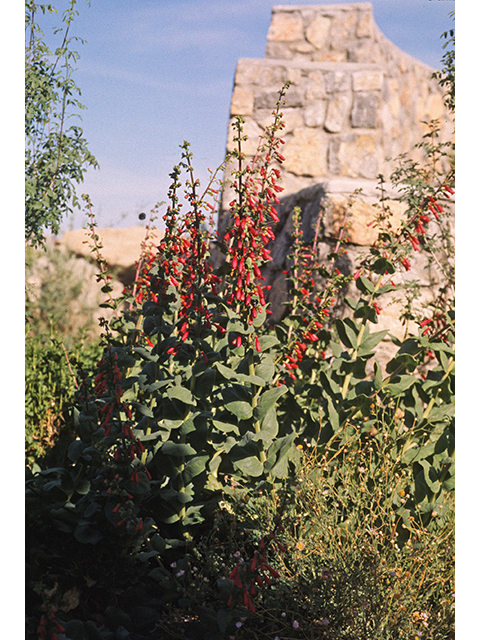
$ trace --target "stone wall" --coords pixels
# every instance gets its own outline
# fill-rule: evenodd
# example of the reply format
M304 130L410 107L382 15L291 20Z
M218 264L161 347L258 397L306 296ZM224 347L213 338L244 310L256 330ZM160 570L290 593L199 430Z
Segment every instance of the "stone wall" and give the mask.
M328 254L349 196L357 189L363 190L353 209L352 223L348 234L352 243L353 259L373 241L375 232L368 224L375 216L374 202L378 201L378 174L389 177L395 165L394 158L405 153L412 159L421 160L421 153L415 146L428 129L422 121L439 120L441 142L453 138L453 121L443 104L442 90L431 76L435 70L404 53L384 36L376 25L371 3L316 6L277 6L273 8L264 59L240 59L237 65L231 102L230 123L238 115L243 116L248 140L244 149L247 156L252 156L264 127L271 122L271 115L284 82L291 81L283 111L286 128L281 132L285 143L281 151L286 159L281 167L283 191L273 252L274 260L266 272L267 280L272 286L270 298L275 320L282 315L285 284L282 273L291 242L293 208L299 204L304 212L304 238L312 241L318 217L324 211L320 253ZM420 259L414 266L414 277L418 276L425 291L433 292L438 276L425 269L425 262ZM219 226L220 235L228 223L227 207L234 194L227 188L223 195ZM383 314L383 322L397 334L398 311L393 308ZM396 217L401 214L402 204L394 201L398 196L387 182L387 194ZM233 148L233 130L230 125L227 143L228 152ZM353 265L348 261L339 267L348 273Z

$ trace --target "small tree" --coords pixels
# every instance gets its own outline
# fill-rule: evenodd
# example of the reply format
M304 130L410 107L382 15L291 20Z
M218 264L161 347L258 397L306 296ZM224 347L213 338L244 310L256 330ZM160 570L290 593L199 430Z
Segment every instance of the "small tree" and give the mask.
M25 98L25 164L26 174L25 197L25 240L33 246L44 245L46 228L57 234L63 216L79 205L74 184L81 182L88 166L98 167L98 163L89 150L81 128L76 124L67 125L70 118L79 116L77 112L84 107L75 96L81 93L72 78L74 70L73 65L80 56L70 48L73 41L80 38L69 36L70 28L76 14L76 0L70 0L62 18L63 26L53 28L54 35L62 36L61 44L52 52L46 43L44 34L36 20L37 13L54 14L57 10L50 4L38 4L33 0L25 0L26 28L25 77L26 90Z

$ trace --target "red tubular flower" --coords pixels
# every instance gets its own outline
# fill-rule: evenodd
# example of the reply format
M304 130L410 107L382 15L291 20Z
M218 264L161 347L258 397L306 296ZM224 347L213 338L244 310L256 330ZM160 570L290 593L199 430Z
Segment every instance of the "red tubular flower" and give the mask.
M275 579L279 579L279 575L278 571L271 567L270 565L266 564L264 566L270 573Z
M231 572L230 571L229 577L230 579L234 579L237 574L238 570L240 566L240 563L237 563L237 564Z
M401 259L401 263L407 272L408 271L411 269L411 264L409 260L405 257Z
M414 251L418 251L420 247L420 243L418 239L418 238L414 237L416 236L410 235L409 238L410 241L414 250Z

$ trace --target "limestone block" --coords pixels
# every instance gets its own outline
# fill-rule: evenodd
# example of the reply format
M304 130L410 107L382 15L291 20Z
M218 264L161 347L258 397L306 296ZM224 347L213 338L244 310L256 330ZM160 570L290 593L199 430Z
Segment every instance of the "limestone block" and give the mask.
M259 85L263 87L268 86L275 86L279 89L288 78L286 68L281 65L276 65L266 64L264 60L241 59L237 64L235 76L235 85Z
M315 51L315 47L312 45L308 43L302 42L303 43L293 44L291 45L291 49L296 52L303 55L304 54L313 53L311 52Z
M371 39L365 39L363 40L359 40L347 46L346 53L346 58L348 62L367 63L371 62L372 60L377 61L380 57L376 43Z
M305 96L307 100L314 100L326 97L325 76L322 71L313 71L308 74L305 86Z
M265 91L259 95L254 100L254 106L255 110L260 109L275 109L279 96L278 90L272 90L270 91ZM297 108L302 106L303 102L303 98L299 91L294 88L290 88L286 94L284 101L289 108Z
M103 248L101 250L102 255L110 266L125 268L132 266L140 256L141 248L141 243L144 241L146 233L145 227L139 226L134 227L122 228L105 228L96 230ZM58 242L60 246L66 246L69 250L77 255L88 257L92 255L89 245L91 242L85 229L80 229L65 232L59 239ZM157 239L163 235L157 230L155 232Z
M335 137L329 144L328 156L329 168L332 173L339 175L350 177L357 177L375 179L378 175L380 169L381 155L381 148L377 134L368 134L364 133L359 135L350 135Z
M400 97L398 93L399 83L397 78L393 78L387 80L387 102L391 113L393 118L398 119L400 112L401 104Z
M350 90L351 86L351 76L345 72L339 70L337 71L330 71L325 74L325 89L327 93L334 93L346 91Z
M353 244L363 246L371 246L377 238L379 229L375 227L374 223L380 212L379 208L373 205L379 201L371 199L362 199L358 197L350 207L350 215L347 230L347 234ZM331 194L328 198L328 204L325 217L325 234L332 237L337 237L344 219L349 197L339 194ZM388 219L393 233L400 228L402 218L407 206L399 201L387 200L385 204L390 212Z
M281 133L282 137L293 131L293 130L304 126L304 118L301 110L296 108L289 108L287 107L282 109L283 117L285 126ZM260 127L264 129L272 124L272 109L263 109L255 110L255 120Z
M294 85L300 85L302 82L302 70L298 68L288 68L287 71L287 80L291 82Z
M306 39L317 49L322 50L326 45L331 23L331 19L321 15L312 20L306 30Z
M326 158L327 150L326 137L322 132L316 129L308 128L295 129L292 138L287 141L283 153L286 159L283 165L284 170L292 173L296 175L313 176L320 176L325 175L327 168Z
M290 13L273 13L271 22L267 36L267 41L280 42L288 42L300 40L303 40L303 20L301 14L298 12L294 12Z
M369 38L373 37L374 31L374 24L373 15L371 11L363 11L358 14L356 30L355 34L357 38Z
M334 16L332 23L330 32L331 38L331 47L336 50L344 50L347 40L354 40L357 18L356 11L349 11L347 12L341 12Z
M294 53L289 47L288 43L278 42L267 42L265 50L265 58L276 59L288 60L293 59Z
M231 115L251 115L253 111L254 101L254 92L246 87L242 86L236 85L233 92L231 106Z
M304 109L304 119L306 126L311 127L320 127L324 125L326 113L326 106L327 104L325 100L317 100Z
M353 91L372 91L381 90L383 85L383 73L379 70L377 71L363 70L352 73L353 83Z
M343 129L347 121L347 117L350 106L350 97L346 94L337 94L329 100L325 121L325 129L331 133L338 133Z
M353 128L367 128L372 129L376 127L378 119L379 96L374 93L363 92L359 92L354 94L352 111L351 116L351 123Z

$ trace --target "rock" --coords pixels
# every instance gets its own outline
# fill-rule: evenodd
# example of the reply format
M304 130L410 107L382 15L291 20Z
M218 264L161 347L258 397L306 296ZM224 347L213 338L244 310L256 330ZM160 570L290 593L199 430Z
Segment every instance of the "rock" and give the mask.
M120 280L125 284L129 284L133 280L135 273L135 262L140 258L142 245L146 236L146 228L141 226L122 228L105 228L95 230L103 247L100 251L108 266L116 271ZM59 247L65 247L74 254L91 260L95 260L91 248L92 242L86 229L66 231L57 241ZM155 234L156 241L160 240L162 234L156 229Z

